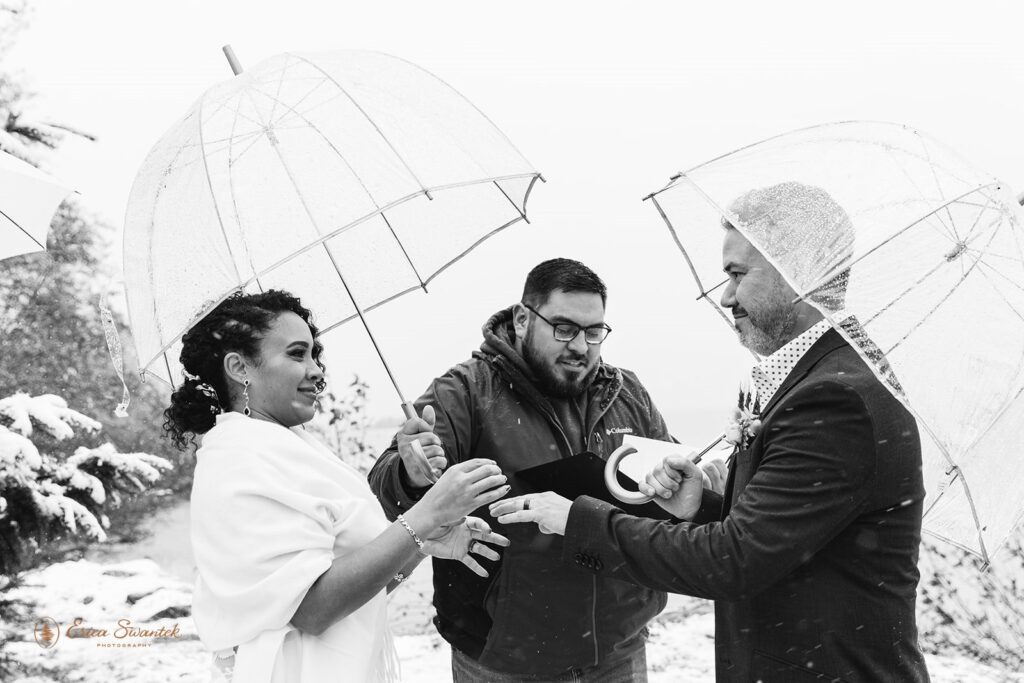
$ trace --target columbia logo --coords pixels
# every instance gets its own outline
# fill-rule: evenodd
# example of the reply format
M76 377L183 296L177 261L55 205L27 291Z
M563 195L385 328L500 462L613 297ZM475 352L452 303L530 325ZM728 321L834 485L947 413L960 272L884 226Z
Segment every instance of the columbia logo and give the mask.
M632 434L634 430L630 427L612 427L606 429L606 434L610 436L614 434Z

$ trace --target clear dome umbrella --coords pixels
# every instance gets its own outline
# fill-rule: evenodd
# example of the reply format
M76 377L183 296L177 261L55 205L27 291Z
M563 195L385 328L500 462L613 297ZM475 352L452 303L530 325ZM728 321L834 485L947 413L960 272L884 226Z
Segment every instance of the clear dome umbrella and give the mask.
M289 53L276 56L243 73L226 47L236 77L211 87L150 151L138 173L130 195L125 221L124 267L129 318L143 373L176 384L180 381L180 337L231 292L283 288L297 295L314 313L323 332L358 317L403 294L421 288L488 237L526 217L526 202L539 174L490 120L455 90L431 74L401 59L375 52ZM407 412L411 409L388 370Z
M914 414L921 431L926 491L924 530L990 560L1024 513L1024 319L1024 214L1011 189L930 137L909 127L887 123L844 122L800 130L747 146L675 176L668 185L647 198L664 218L696 281L697 295L732 325L720 307L722 220L730 222L775 265L800 297L816 306L857 350L889 390ZM797 184L823 189L843 211L830 211L790 201ZM751 190L759 190L762 213L749 216L736 201Z

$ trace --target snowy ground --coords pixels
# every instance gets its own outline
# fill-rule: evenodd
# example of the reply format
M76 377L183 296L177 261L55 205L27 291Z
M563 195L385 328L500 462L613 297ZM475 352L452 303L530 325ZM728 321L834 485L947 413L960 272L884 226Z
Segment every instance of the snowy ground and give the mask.
M22 671L12 683L135 681L142 683L205 681L208 657L195 637L195 629L187 613L190 596L189 584L163 572L155 562L143 559L113 564L100 564L84 560L57 564L26 575L23 586L9 591L6 597L31 602L36 605L25 612L23 623L8 625L15 639L6 648L20 663ZM713 618L708 602L674 596L668 608L653 625L648 655L651 682L713 681ZM435 683L450 681L449 649L429 625L429 568L423 565L414 573L414 579L395 593L390 607L401 663L405 683ZM59 621L64 632L73 618L82 617L82 625L113 630L119 620L130 619L134 626L171 633L176 625L178 636L159 638L67 638L63 634L53 647L45 650L33 640L33 622L44 615ZM928 666L935 683L1024 682L1024 675L1007 673L960 655L928 655ZM109 647L114 642L134 647Z

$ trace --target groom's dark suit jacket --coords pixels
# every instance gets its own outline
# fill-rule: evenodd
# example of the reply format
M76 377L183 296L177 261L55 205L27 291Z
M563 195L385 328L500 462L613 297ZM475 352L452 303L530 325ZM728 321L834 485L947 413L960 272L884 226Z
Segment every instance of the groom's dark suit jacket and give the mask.
M804 355L762 412L762 430L747 448L735 456L722 500L705 491L706 504L695 523L673 523L633 517L602 501L583 496L573 503L567 526L563 561L576 563L582 569L656 588L716 600L716 680L746 683L784 681L928 681L928 676L917 641L915 605L923 496L920 445L916 422L835 330L830 330ZM675 643L675 648L695 648L699 643Z

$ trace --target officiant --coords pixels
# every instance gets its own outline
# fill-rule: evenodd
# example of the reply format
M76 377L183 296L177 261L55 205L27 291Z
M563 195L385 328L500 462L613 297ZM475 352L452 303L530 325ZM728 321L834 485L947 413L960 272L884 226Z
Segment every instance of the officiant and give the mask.
M602 348L612 329L605 321L606 286L590 268L566 258L539 263L527 276L521 301L494 314L483 327L484 340L479 351L435 380L415 404L423 416L417 430L407 424L376 463L368 479L390 519L405 511L429 490L438 473L447 466L482 456L493 460L509 475L513 494L525 492L515 472L589 451L604 458L619 446L625 433L669 441L666 424L634 373L603 362ZM484 579L451 563L434 563L436 627L452 647L453 678L457 683L535 680L646 681L645 626L666 604L665 592L599 575L590 580L557 561L563 552L562 539L544 535L536 529L517 524L499 562L484 562L492 577Z

